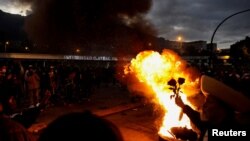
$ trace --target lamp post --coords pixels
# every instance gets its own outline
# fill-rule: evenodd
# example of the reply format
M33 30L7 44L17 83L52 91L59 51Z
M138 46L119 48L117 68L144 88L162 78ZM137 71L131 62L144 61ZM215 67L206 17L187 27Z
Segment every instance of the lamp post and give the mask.
M183 53L182 46L182 40L183 40L182 36L178 36L177 39L179 43L179 47L180 53L181 55Z
M182 41L182 37L180 36L178 36L177 39L178 41Z
M209 44L210 52L210 57L209 62L210 68L213 68L212 62L214 57L213 50L213 41L215 34L218 29L225 21L234 16L242 13L250 11L250 9L245 9L247 10L240 11L230 15L230 16L227 17L218 24L212 35L210 45Z
M9 41L6 41L5 44L4 52L5 51L6 53L7 49L7 45L9 45Z

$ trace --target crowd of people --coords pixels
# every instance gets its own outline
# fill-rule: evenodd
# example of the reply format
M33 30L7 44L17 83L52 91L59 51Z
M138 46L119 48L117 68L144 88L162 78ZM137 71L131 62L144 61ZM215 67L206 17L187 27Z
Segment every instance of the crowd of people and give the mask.
M27 130L40 114L41 110L50 104L69 104L79 102L82 100L89 100L92 92L92 88L97 88L104 84L118 85L116 77L115 67L109 65L102 67L81 66L70 62L59 62L55 63L47 62L40 64L36 62L28 62L12 61L1 65L0 66L0 89L1 93L0 102L0 140L9 141L34 141L33 137L27 131ZM111 122L95 115L88 111L80 113L72 113L59 117L46 128L39 138L39 141L66 140L72 140L74 136L78 139L99 140L122 141L123 139L118 128ZM207 71L202 73L213 77L249 97L250 74L249 70L245 69L238 70L234 69L229 70ZM176 104L183 109L184 113L190 116L191 120L197 125L204 135L204 129L209 125L214 125L214 122L222 122L213 119L209 124L201 120L198 113L185 105L182 101L180 97L176 97ZM224 119L222 115L220 119L216 118L215 119L221 120L226 123L232 122L231 116L226 116L232 114L232 111L222 109L220 113L226 115ZM212 101L211 96L207 98L206 102ZM82 134L83 131L89 134ZM222 102L217 102L221 104Z
M82 67L71 62L53 64L47 61L47 65L40 65L36 62L28 62L28 63L17 61L11 61L0 66L0 89L1 93L0 98L0 141L33 141L37 140L27 129L34 123L42 111L50 104L69 104L79 102L82 100L89 100L93 88L104 84L117 85L117 82L114 77L114 68L109 66L96 68L89 66ZM103 139L113 141L122 141L122 137L120 132L116 126L111 122L87 111L80 113L71 113L58 118L49 125L42 133L38 140L40 141L61 140L72 140L74 136L77 139L81 138L82 139L92 141ZM84 132L88 132L88 134L81 134Z
M89 99L92 91L93 87L98 87L104 83L108 83L113 85L117 84L115 77L114 67L110 66L98 67L86 66L82 66L78 64L70 62L62 62L52 63L48 61L46 62L28 62L13 61L6 64L6 63L0 66L0 86L9 88L10 92L9 94L12 94L16 100L19 107L32 107L37 105L46 93L51 93L51 101L54 105L58 102L62 102L66 104L78 102L84 99ZM43 64L46 63L46 65Z

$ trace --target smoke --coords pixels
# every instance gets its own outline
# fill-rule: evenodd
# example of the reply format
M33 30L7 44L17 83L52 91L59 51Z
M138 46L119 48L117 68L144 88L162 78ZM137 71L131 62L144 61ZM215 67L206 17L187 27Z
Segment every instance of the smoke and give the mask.
M12 2L24 3L29 4L33 2L34 1L36 0L9 0Z
M31 40L40 45L45 49L48 48L52 52L71 52L76 48L80 48L86 52L92 52L99 50L109 51L113 53L122 52L137 52L143 49L147 41L151 36L157 34L149 22L145 20L144 16L150 9L152 1L150 0L32 0L22 0L20 1L32 2L32 14L28 16L25 25L25 29Z
M30 5L36 0L6 0L8 1L12 4L20 6L25 6Z

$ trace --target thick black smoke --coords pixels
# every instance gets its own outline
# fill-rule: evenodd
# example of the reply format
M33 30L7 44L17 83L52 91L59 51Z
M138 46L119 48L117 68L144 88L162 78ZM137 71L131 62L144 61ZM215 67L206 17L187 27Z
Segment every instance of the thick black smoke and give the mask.
M32 11L34 13L27 17L25 25L25 29L31 39L39 45L43 47L44 50L48 49L52 52L61 53L67 52L68 53L72 52L77 48L81 48L84 52L107 51L113 53L121 52L126 53L135 53L144 49L148 41L155 32L149 22L144 19L143 15L149 11L152 1L150 0L33 0Z
M31 3L36 0L10 0L13 2L26 3Z

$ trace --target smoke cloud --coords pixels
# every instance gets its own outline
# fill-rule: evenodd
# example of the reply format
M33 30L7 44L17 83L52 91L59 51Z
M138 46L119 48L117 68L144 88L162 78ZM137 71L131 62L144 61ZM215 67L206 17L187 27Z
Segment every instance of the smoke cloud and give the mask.
M30 4L31 3L36 0L10 0L11 2L24 3Z
M135 53L144 49L147 42L156 32L149 22L145 20L144 16L150 9L152 0L21 0L19 1L32 2L32 14L28 16L25 25L25 29L30 39L42 47L42 50L50 50L50 53L57 52L55 53L71 52L80 47L84 52L95 52L96 50L114 53L122 52L125 53Z

